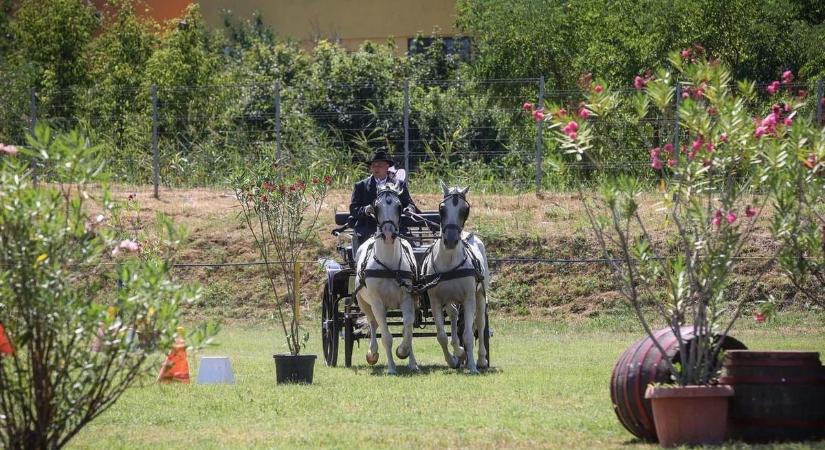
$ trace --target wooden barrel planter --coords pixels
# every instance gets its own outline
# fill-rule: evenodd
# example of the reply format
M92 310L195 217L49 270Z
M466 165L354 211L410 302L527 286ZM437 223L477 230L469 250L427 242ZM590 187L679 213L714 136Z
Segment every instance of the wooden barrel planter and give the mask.
M825 371L817 352L789 352L731 351L725 354L720 382L733 386L735 393L730 405L729 420L730 437L749 442L793 441L825 438Z
M610 389L614 410L623 426L631 433L639 438L650 441L657 441L657 439L650 400L645 398L645 390L650 383L666 383L671 381L670 374L665 361L665 357L672 361L678 361L679 357L678 339L669 327L654 332L654 336L667 355L662 355L649 336L641 339L629 347L621 356L615 365L612 373ZM746 349L745 345L728 335L723 345L723 349ZM693 327L683 327L680 332L684 339L691 339L693 335Z

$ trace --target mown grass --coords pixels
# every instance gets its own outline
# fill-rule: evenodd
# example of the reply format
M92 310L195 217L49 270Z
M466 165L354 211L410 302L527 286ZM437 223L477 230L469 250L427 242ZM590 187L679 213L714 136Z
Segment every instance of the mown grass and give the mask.
M608 385L613 364L620 354L643 333L629 314L604 315L578 322L493 317L492 369L477 377L446 368L434 338L417 338L414 348L423 372L411 375L402 365L400 377L385 376L383 348L379 365L372 369L364 361L365 345L355 349L354 369L325 367L319 356L313 385L275 385L272 353L284 350L277 330L266 324L233 324L219 335L221 346L205 353L232 357L237 385L149 385L129 390L119 403L84 430L70 446L74 448L569 448L656 448L652 445L638 442L620 425L612 410ZM745 318L733 334L753 349L811 350L825 353L825 315L782 314L765 325ZM825 441L815 443L768 446L763 448L825 448ZM314 332L309 353L320 353L318 334ZM190 358L196 375L196 357Z

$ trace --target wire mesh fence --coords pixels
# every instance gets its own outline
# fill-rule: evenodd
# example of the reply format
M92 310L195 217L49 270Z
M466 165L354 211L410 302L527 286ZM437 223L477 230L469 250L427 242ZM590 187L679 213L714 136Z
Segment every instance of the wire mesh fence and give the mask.
M654 180L647 153L649 148L683 138L674 117L650 117L634 121L629 113L607 118L588 117L608 147L597 164L560 153L545 124L535 122L520 107L526 101L575 111L585 98L581 90L545 90L544 78L481 80L399 80L386 78L365 83L339 84L312 82L308 85L253 84L196 86L106 86L39 93L32 89L24 96L9 97L9 110L2 117L2 128L20 139L40 121L59 129L79 128L103 148L114 181L132 184L155 184L155 193L159 187L225 186L231 172L264 161L287 160L332 172L343 185L364 173L359 162L377 148L391 151L400 166L423 177L442 178L494 184L533 185L537 191L582 182L610 174L631 173ZM823 124L823 85L821 80L814 83L788 83L782 89L805 100L803 113ZM766 84L756 88L764 96L752 106L756 117L770 102ZM617 90L620 98L628 98L636 92L631 88Z

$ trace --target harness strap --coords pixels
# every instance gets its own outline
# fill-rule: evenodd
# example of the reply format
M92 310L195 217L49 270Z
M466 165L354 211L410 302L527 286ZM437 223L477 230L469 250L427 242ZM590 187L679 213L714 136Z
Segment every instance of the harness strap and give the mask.
M376 278L395 279L399 286L409 291L414 292L414 288L417 280L417 273L406 270L401 270L402 260L406 257L411 268L415 266L411 252L401 244L401 253L398 264L399 269L392 269L377 258L373 251L375 242L373 240L367 247L367 252L359 270L359 275L360 282L353 295L356 295L360 290L366 286L366 278ZM384 269L365 269L371 253L372 253L372 259Z
M468 243L462 239L464 253L464 257L461 262L451 269L440 273L436 271L432 274L422 275L414 287L414 292L424 292L434 287L442 281L446 281L473 276L478 284L484 280L484 275L481 266L481 261L470 251ZM439 241L435 241L425 252L424 267L426 268L431 262L431 256L433 248ZM473 267L462 268L466 263L469 258Z

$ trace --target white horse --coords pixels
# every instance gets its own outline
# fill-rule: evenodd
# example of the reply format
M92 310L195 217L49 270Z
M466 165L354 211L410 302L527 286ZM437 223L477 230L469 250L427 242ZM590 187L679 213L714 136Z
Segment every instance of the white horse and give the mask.
M396 374L396 366L391 353L393 337L387 324L387 310L392 309L401 309L403 317L403 335L402 342L396 350L396 355L402 359L409 357L408 367L414 371L419 370L412 349L412 338L415 313L413 299L410 291L417 267L410 243L399 237L401 211L400 190L396 185L388 184L379 190L371 209L379 225L379 231L360 246L356 254L356 297L360 308L368 320L370 331L370 344L366 358L369 365L377 364L379 357L376 333L379 326L388 360L388 374Z
M485 326L487 295L490 289L490 276L484 243L475 235L463 232L464 225L469 215L470 205L465 197L470 188L448 188L442 181L443 200L439 206L441 229L441 236L433 245L430 252L422 263L422 279L437 280L437 284L427 290L433 316L437 329L437 339L442 348L446 362L453 368L458 367L461 359L466 358L467 367L472 374L478 374L478 368L488 367L487 352L483 337ZM444 328L444 310L446 306L450 315L452 324L452 343L455 354L451 354L447 347L447 337ZM459 305L463 306L464 330L457 330L457 309ZM474 331L479 337L477 361L473 359ZM458 331L462 332L464 348L459 344Z

